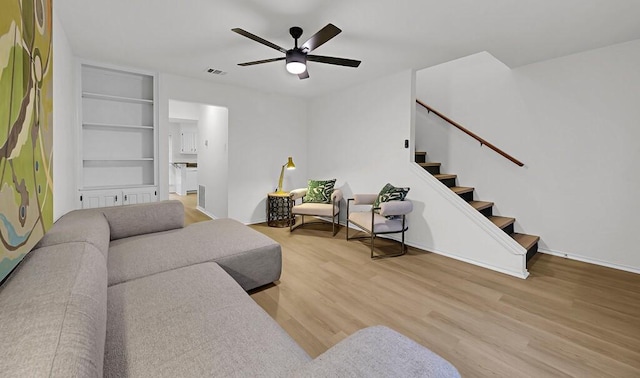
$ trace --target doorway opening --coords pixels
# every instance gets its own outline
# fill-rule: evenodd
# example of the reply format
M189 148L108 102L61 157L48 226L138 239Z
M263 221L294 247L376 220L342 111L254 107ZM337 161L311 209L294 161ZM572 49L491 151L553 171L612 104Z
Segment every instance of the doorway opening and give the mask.
M191 206L212 218L224 218L228 216L228 109L224 107L176 100L169 100L169 126L167 143L169 148L167 167L169 174L169 188L170 198L180 199L187 206Z

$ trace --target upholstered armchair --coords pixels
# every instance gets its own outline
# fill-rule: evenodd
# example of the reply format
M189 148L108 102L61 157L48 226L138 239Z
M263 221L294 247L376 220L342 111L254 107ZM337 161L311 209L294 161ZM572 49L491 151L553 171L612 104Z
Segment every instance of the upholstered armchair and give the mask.
M301 226L305 225L304 218L306 216L311 216L330 217L332 220L332 228L333 236L335 236L338 231L338 216L340 212L343 195L339 189L334 189L331 195L330 203L318 203L304 202L303 199L307 194L308 188L300 188L290 192L294 201L294 204L291 210L292 220L298 214L301 218L300 224L294 227L292 221L290 224L290 232ZM305 224L320 223L326 223L324 222L310 222Z
M347 227L346 234L347 240L362 238L370 238L371 258L392 257L404 255L406 253L405 238L405 232L408 228L406 216L413 210L413 205L411 201L407 200L393 200L386 202L382 202L376 207L373 205L380 194L357 194L347 200L347 216L348 222L352 223L363 231L368 234L367 236L353 237L349 238L349 227ZM374 242L377 235L388 234L402 233L400 253L389 255L378 255L374 254ZM354 205L368 205L371 207L365 211L352 211L351 203Z

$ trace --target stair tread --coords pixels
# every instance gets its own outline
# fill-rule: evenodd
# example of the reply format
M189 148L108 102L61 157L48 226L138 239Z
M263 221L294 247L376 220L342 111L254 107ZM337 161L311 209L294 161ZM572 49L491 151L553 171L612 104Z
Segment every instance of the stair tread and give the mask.
M458 194L462 194L470 192L471 192L475 189L472 187L462 187L455 186L448 188L451 189L454 193Z
M497 216L491 216L487 218L491 221L497 226L502 229L514 223L516 218Z
M440 180L449 179L453 179L457 178L457 175L455 174L434 174L433 176L438 179Z
M426 152L421 151L417 151L416 150L415 155L426 155Z
M421 166L426 167L437 166L437 167L441 166L441 163L435 162L426 162L424 163L417 163Z
M469 201L468 203L477 210L479 211L493 206L494 204L493 202L483 201Z
M524 234L518 233L513 233L511 236L522 246L527 250L528 250L539 241L540 237L535 235Z

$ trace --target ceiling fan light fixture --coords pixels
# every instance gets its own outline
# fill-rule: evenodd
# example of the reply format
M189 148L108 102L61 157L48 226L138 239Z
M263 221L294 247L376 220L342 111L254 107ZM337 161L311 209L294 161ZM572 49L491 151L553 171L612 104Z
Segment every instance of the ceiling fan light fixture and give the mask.
M298 39L302 36L303 30L299 27L293 27L289 30L292 38L295 40L294 48L288 50L251 33L239 28L231 29L233 32L285 54L285 56L242 63L237 64L240 66L249 66L285 60L286 64L286 68L289 73L297 75L300 80L309 79L309 74L306 67L307 60L319 63L350 67L358 67L361 62L357 60L326 56L314 55L307 55L340 33L341 29L330 23L329 23L301 45L298 44Z
M306 55L298 49L292 49L287 51L286 56L286 68L289 73L294 74L300 74L306 71Z

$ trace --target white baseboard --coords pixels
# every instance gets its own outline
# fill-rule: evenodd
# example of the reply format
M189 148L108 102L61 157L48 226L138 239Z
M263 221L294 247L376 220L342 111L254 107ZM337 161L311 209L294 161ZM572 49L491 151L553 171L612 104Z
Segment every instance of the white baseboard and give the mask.
M213 219L218 219L217 217L203 208L199 206L197 206L196 209L197 210Z
M638 268L612 263L589 257L554 250L539 248L538 252L565 258L578 261L596 265L629 272L637 274L640 274L640 269Z
M517 271L512 271L470 259L456 255L446 252L437 250L430 248L425 248L425 247L409 241L405 241L405 244L418 249L422 250L426 252L434 253L440 255L477 266L501 273L522 279L526 279L529 275L528 271L521 272Z

